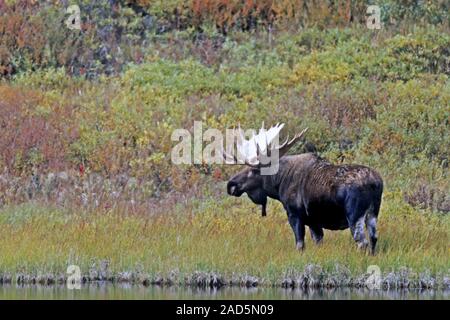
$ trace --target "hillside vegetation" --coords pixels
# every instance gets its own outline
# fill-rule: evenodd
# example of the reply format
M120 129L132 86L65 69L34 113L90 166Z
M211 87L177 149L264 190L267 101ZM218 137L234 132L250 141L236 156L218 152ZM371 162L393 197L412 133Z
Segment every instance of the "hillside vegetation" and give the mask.
M247 284L253 281L289 285L308 274L343 286L350 276L356 284L371 263L380 266L392 285L410 279L413 286L449 285L450 183L448 175L450 135L450 33L447 1L431 1L417 7L414 1L381 1L383 29L370 31L365 24L365 5L350 5L350 1L284 1L278 8L274 1L81 1L82 31L65 28L65 7L58 1L0 1L0 248L0 271L3 279L49 279L50 275L63 274L68 264L78 264L86 272L106 263L111 276L151 281L197 282L218 275L221 281ZM284 122L286 135L309 127L305 145L299 144L291 153L313 150L334 163L359 163L373 167L383 175L385 190L380 217L379 254L372 258L357 252L349 232L326 232L324 246L316 247L308 240L305 254L298 253L282 207L271 202L266 220L261 218L257 209L246 199L231 199L225 194L225 181L240 168L222 165L173 165L170 160L172 131L179 128L193 130L194 121L203 121L203 129L216 128L224 132L238 124L247 129Z

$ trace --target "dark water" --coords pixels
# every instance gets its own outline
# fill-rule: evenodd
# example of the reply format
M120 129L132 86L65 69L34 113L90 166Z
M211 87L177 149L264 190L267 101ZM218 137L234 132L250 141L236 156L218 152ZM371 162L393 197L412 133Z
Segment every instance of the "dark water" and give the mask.
M450 299L450 291L420 290L391 290L345 289L331 289L309 290L273 288L253 288L249 289L237 288L207 289L198 289L182 287L171 287L145 286L122 284L99 283L82 286L79 290L70 290L64 285L43 286L39 285L0 285L0 299L124 299L295 299L299 300L318 299L386 299Z

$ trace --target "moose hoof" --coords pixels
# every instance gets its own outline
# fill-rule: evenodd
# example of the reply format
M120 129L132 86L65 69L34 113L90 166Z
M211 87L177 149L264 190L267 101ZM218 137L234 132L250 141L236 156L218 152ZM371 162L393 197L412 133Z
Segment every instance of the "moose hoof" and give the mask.
M305 247L303 242L297 242L296 245L296 249L301 252L303 251Z

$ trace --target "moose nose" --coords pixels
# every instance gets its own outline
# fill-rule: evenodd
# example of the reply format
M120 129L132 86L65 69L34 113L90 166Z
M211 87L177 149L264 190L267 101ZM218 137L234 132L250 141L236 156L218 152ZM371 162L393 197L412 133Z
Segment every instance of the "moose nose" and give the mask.
M229 183L228 181L227 187L227 191L229 195L235 195L236 191L237 191L238 187L236 183L232 181L230 181Z

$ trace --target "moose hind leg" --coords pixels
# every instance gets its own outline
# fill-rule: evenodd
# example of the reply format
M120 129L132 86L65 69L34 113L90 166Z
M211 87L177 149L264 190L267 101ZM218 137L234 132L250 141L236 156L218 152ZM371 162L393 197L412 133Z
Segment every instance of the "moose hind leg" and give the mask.
M364 206L364 201L357 198L359 197L355 197L348 202L346 207L348 220L351 232L354 239L357 244L358 248L365 250L368 246L368 242L366 239L364 227L367 208L368 206Z
M313 240L316 244L321 244L323 239L324 233L322 228L314 226L314 227L309 226L311 236Z
M296 246L297 250L302 251L304 250L305 244L304 246L305 226L300 219L300 215L290 210L288 210L288 219L295 236Z
M358 219L357 218L356 222L349 226L353 237L359 249L365 250L366 249L368 245L368 241L366 239L364 228L364 217L362 217Z
M375 250L378 237L377 236L377 228L376 230L377 222L377 217L371 213L366 214L366 222L365 220L367 230L369 235L370 245L370 251L372 255L375 255Z

